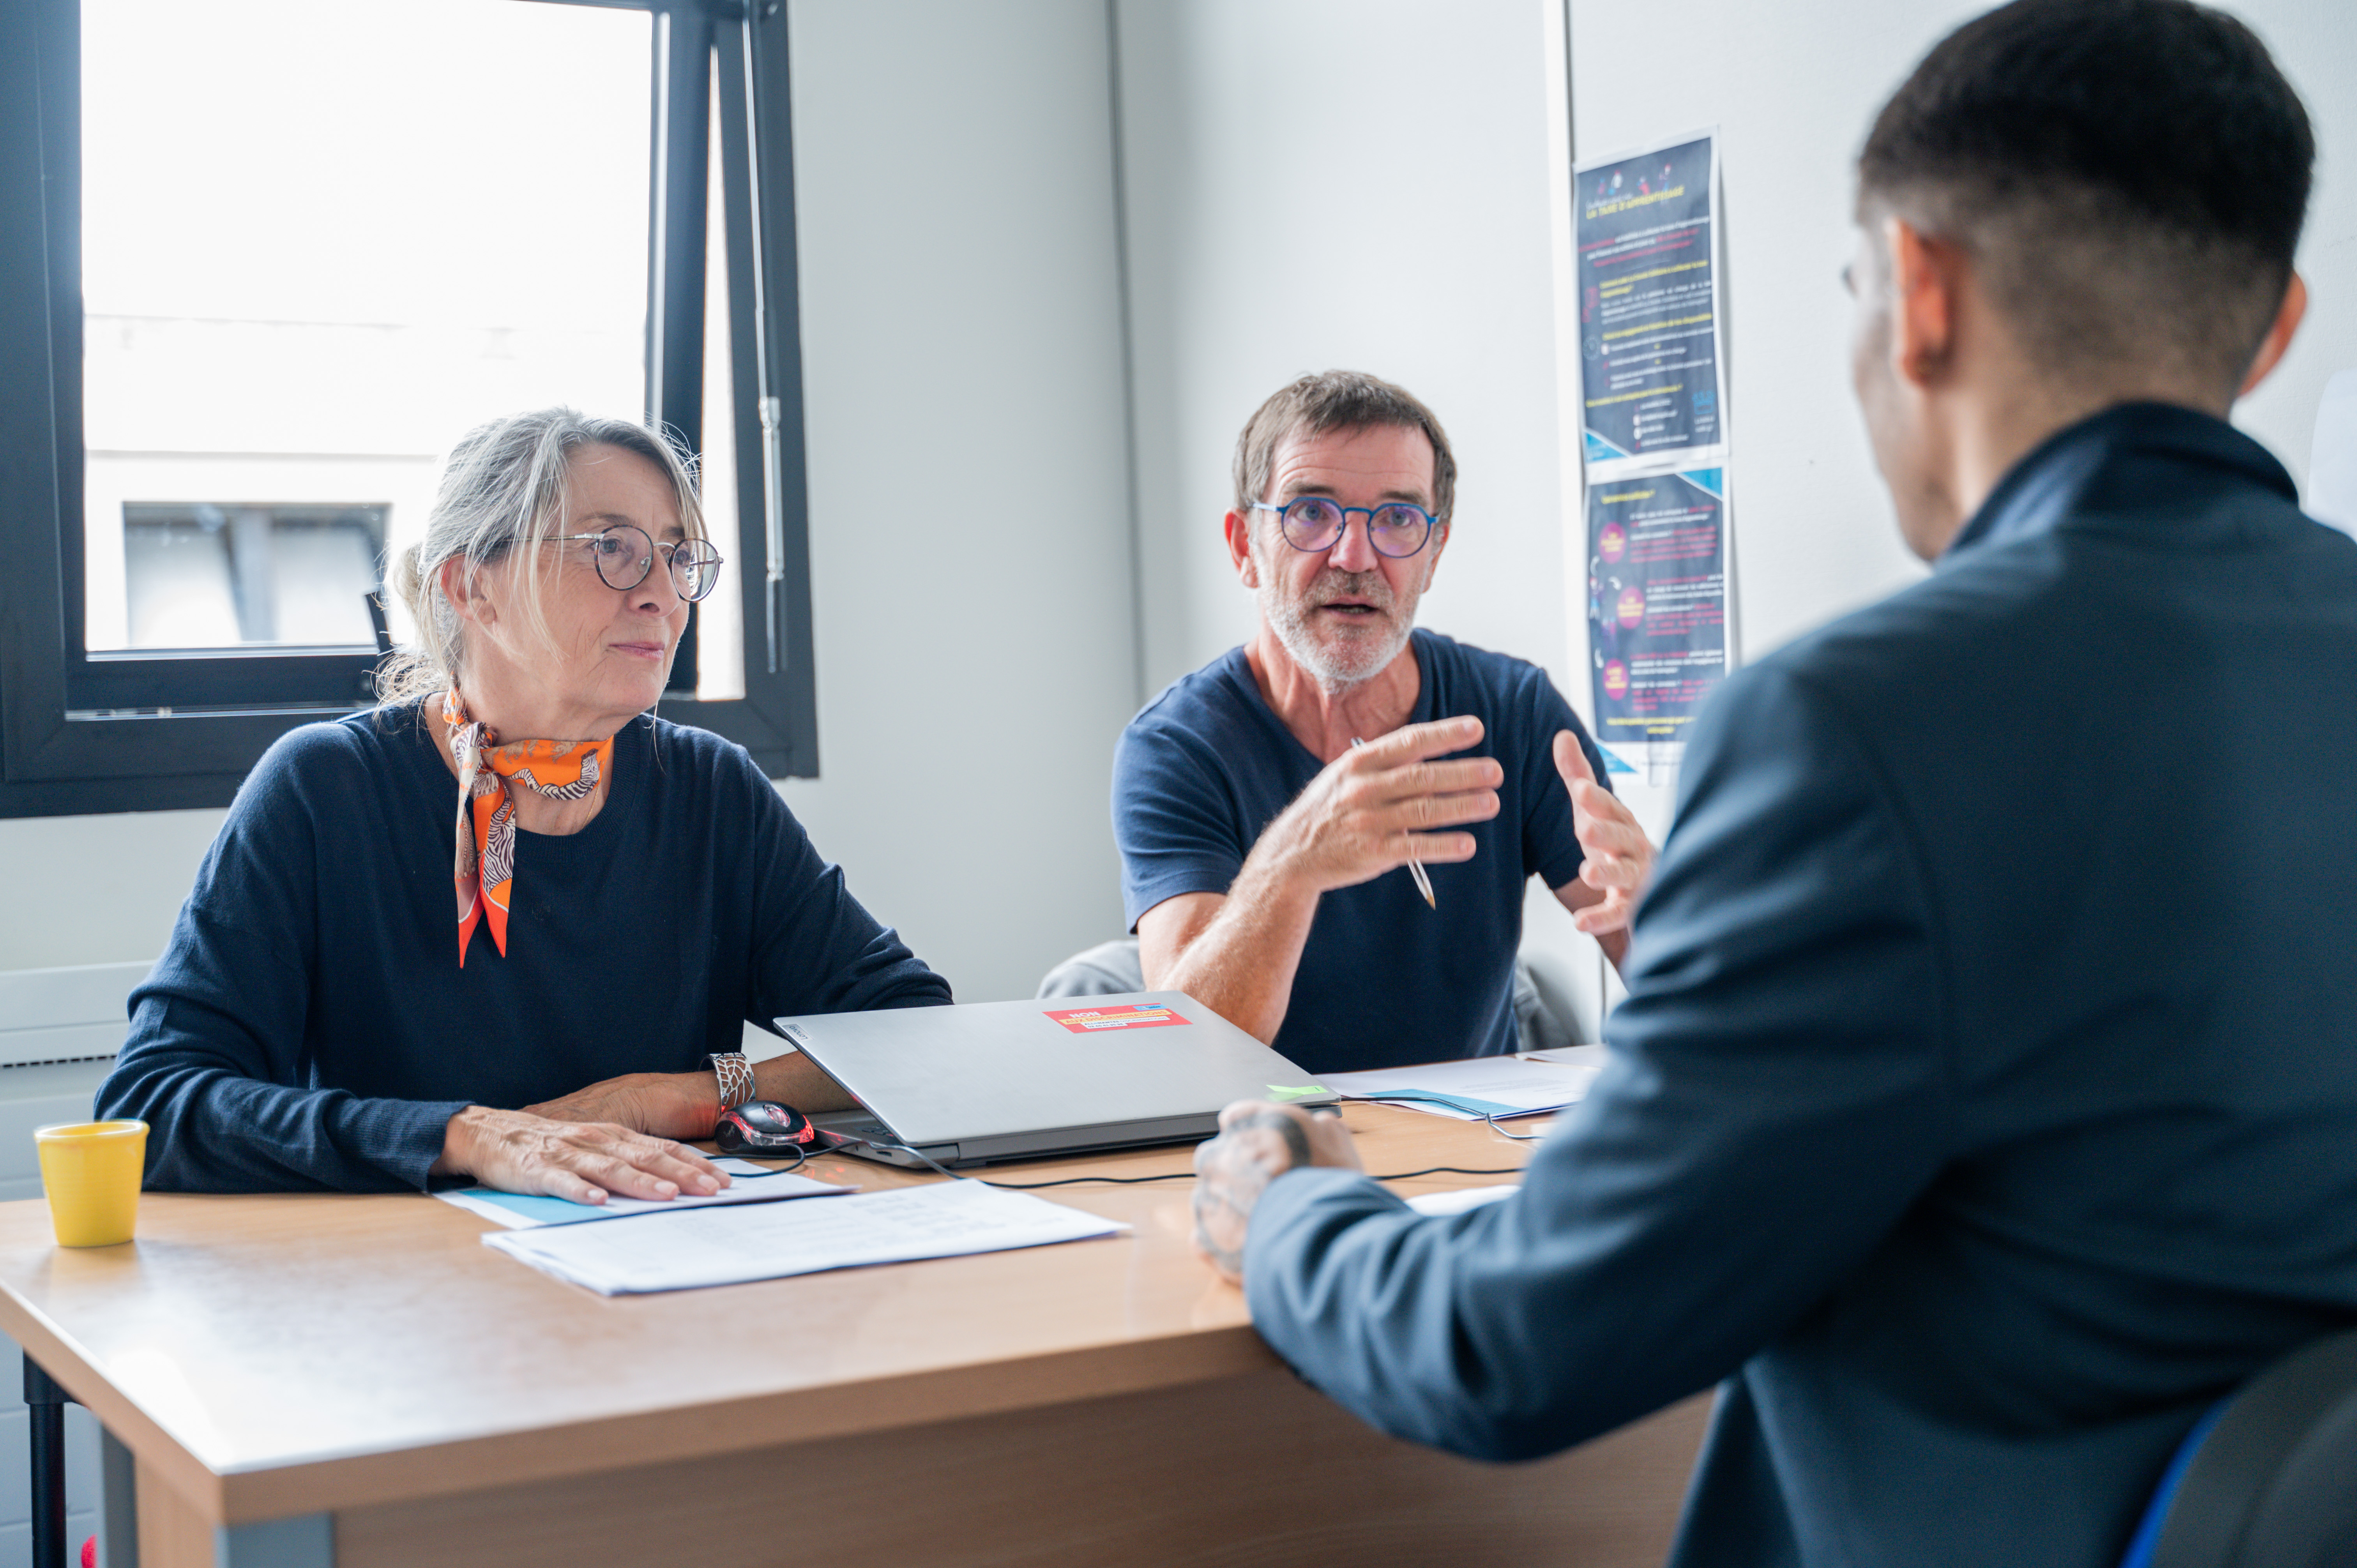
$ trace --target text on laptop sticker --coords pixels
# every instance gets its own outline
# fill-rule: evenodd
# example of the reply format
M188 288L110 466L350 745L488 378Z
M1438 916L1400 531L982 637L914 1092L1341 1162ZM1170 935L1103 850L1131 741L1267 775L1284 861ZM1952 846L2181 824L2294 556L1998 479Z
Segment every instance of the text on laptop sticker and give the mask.
M1188 1021L1167 1006L1134 1004L1112 1007L1045 1012L1044 1015L1074 1034L1102 1031L1187 1025Z

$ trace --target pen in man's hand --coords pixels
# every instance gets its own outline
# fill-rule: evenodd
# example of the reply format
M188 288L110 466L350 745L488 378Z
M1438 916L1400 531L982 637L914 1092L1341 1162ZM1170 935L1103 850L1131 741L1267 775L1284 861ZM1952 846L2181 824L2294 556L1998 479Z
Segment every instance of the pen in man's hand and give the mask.
M1428 875L1417 859L1411 855L1406 865L1411 873L1415 885L1429 907L1437 911L1437 900ZM1353 736L1350 744L1355 748L1365 745L1361 737Z

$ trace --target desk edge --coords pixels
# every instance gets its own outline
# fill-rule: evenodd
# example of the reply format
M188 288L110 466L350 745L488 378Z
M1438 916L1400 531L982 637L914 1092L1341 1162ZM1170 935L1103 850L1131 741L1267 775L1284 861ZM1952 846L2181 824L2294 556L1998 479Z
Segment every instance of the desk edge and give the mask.
M1070 1403L1280 1369L1281 1364L1248 1325L1123 1340L1040 1355L935 1369L808 1391L770 1391L732 1402L680 1406L490 1434L444 1443L215 1470L112 1385L55 1326L18 1299L0 1292L0 1327L6 1330L155 1475L210 1524L242 1524L354 1507L452 1495L638 1466L655 1457L683 1460Z

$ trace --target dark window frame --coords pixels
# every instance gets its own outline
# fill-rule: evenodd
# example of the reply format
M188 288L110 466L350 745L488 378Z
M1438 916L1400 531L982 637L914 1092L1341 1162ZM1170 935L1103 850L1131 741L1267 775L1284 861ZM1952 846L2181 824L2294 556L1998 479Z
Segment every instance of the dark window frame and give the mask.
M360 650L145 650L92 656L83 649L79 0L27 0L0 9L0 553L14 568L8 612L0 618L0 818L226 805L260 754L287 729L367 705L377 653ZM647 379L649 416L701 449L705 247L712 81L717 77L740 536L722 592L737 592L744 610L746 698L699 703L685 691L665 694L662 715L738 741L772 777L816 777L817 755L786 17L775 0L555 0L651 11L654 29Z

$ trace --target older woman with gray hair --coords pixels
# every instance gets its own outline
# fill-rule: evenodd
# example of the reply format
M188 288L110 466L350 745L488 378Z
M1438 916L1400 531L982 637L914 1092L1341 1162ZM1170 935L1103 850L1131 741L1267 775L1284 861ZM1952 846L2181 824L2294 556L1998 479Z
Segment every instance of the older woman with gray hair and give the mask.
M553 410L494 422L469 434L450 456L422 543L403 553L393 575L419 631L388 671L379 708L291 731L263 757L240 790L160 961L133 999L130 1036L98 1098L99 1114L149 1122L147 1186L184 1190L417 1189L443 1176L588 1202L713 1192L728 1178L682 1141L707 1135L723 1108L757 1096L821 1110L847 1101L799 1055L747 1065L741 1026L781 1015L946 1004L950 989L856 901L741 747L652 716L693 603L711 590L722 564L705 535L692 474L670 444L639 424Z

